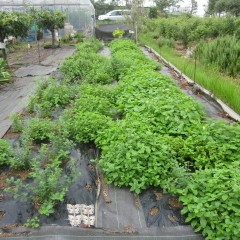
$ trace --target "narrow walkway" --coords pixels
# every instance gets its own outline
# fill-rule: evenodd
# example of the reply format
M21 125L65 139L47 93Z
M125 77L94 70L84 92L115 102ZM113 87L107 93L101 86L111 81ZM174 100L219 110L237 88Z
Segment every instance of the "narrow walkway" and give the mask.
M15 81L12 83L7 85L0 88L0 138L2 138L5 134L11 125L11 121L10 116L14 113L21 111L27 104L27 100L29 96L33 91L35 87L37 80L45 78L56 70L60 62L65 58L72 55L75 50L75 47L67 48L60 48L56 50L53 54L49 56L43 61L38 65L30 65L26 67L25 66L18 69L15 73Z

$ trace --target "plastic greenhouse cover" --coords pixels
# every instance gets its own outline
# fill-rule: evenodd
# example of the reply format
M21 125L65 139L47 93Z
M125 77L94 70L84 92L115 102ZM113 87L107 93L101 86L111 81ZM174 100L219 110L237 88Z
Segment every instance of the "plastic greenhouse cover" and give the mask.
M92 6L90 0L29 0L27 3L29 5L49 5L84 5L88 5ZM3 0L1 1L0 2L0 6L4 6L8 5L9 6L26 5L26 2L25 0Z

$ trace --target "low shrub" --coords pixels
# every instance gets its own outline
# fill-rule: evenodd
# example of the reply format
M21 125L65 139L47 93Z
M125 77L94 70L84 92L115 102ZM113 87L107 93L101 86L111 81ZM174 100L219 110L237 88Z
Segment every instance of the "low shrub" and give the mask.
M80 111L73 114L71 111L66 111L63 118L62 119L64 127L68 133L70 138L74 139L75 142L82 142L87 143L93 141L97 138L99 132L103 131L108 128L109 123L113 120L111 118L96 112L84 112Z
M10 162L13 157L13 150L11 146L10 142L9 142L6 140L0 139L0 165L7 164L8 166Z
M6 67L6 62L2 59L0 59L0 84L4 83L9 82L10 78L11 80L11 75L9 70Z
M198 171L193 174L187 185L183 188L176 191L181 195L180 199L183 203L184 207L182 211L183 214L188 214L186 221L191 223L191 224L197 232L201 231L206 240L219 239L238 239L240 234L240 224L239 220L240 208L239 198L240 190L239 162L234 162L226 168L225 166L220 166L214 169L207 169Z

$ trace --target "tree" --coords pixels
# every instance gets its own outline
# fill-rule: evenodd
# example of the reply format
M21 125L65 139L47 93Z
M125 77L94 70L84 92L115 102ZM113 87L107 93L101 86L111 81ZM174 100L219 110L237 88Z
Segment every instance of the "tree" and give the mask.
M143 0L132 0L131 5L131 14L129 18L127 20L128 23L134 31L135 38L135 42L139 41L138 40L138 33L141 29L141 26L143 26L144 16L146 16L146 14L145 10L143 6Z
M182 1L183 0L155 0L156 5L162 13L165 13L167 8L168 10L171 7L176 7L178 3Z
M219 14L219 16L222 15L220 14L226 11L226 1L224 0L220 0L216 2L214 8L214 12Z
M223 0L209 0L208 9L208 13L211 14L218 14L220 15L222 13L229 13L237 17L240 15L240 1L238 0L227 0L229 1Z
M6 11L0 11L0 42L4 44L4 40L10 36L16 37L23 37L27 36L29 30L32 22L30 15L20 12L13 12L13 13ZM6 61L7 57L5 48L2 48L2 51L3 57Z
M238 0L230 0L229 2L227 1L226 0L227 4L226 8L227 12L228 12L232 14L237 17L240 16L240 1Z
M41 28L46 28L51 32L52 36L52 45L54 48L55 42L55 31L64 27L64 24L66 17L65 13L62 12L58 10L53 11L47 10L39 10L35 12L36 18L36 24Z
M215 5L218 0L209 0L208 3L208 8L207 13L211 15L212 14L216 11L214 11Z
M192 15L196 13L198 8L198 4L196 0L191 0L191 7L190 14Z
M148 17L151 18L157 18L158 16L158 11L157 7L151 7L149 11Z

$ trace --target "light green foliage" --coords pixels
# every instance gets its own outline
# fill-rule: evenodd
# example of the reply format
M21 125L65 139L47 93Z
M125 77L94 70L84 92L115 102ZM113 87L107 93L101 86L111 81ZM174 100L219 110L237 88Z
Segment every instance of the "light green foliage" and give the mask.
M9 142L6 140L0 139L0 165L5 164L9 164L11 160L13 157L13 150L11 146L10 142Z
M93 45L97 42L95 41L88 41L90 42L85 42L81 44L77 47L77 52L71 57L64 61L61 69L63 72L67 82L72 82L96 84L107 84L113 82L113 71L111 63L109 59L104 56L97 54L96 52L100 48ZM100 45L100 42L97 43Z
M112 119L116 119L118 117L119 111L116 106L116 97L117 91L116 87L110 86L94 85L92 86L88 84L81 84L77 90L79 94L75 99L70 108L64 111L62 120L62 124L68 133L71 138L78 142L80 141L86 143L90 141L94 141L97 137L99 132L104 131L112 121Z
M45 86L42 90L40 86L39 88L34 96L34 98L33 96L29 105L31 109L34 109L39 117L46 117L51 115L51 113L59 107L64 107L70 100L71 96L72 88L67 86L67 85L60 84L54 79L49 79L48 82L47 86ZM42 82L43 86L46 84Z
M24 225L25 227L32 228L39 228L40 226L40 219L37 217L33 217L35 218L28 218L25 224Z
M23 129L23 122L20 114L16 114L16 113L11 116L12 123L12 127L13 131L17 132L21 132Z
M113 41L110 43L110 47L112 54L112 65L114 70L115 76L118 80L120 74L125 74L127 70L131 67L133 68L135 67L139 69L140 68L144 68L159 69L160 65L155 61L146 58L142 51L138 48L136 44L134 44L131 40L125 39L120 42L117 40Z
M207 239L236 239L239 234L239 208L238 204L239 186L239 167L240 129L238 124L230 124L223 122L207 120L200 106L192 99L183 94L167 76L160 76L149 68L134 67L126 69L119 79L117 98L117 104L122 113L123 119L112 122L107 129L98 133L97 144L102 150L99 163L103 170L107 181L118 186L130 186L131 190L138 193L150 186L160 187L164 190L173 192L181 195L180 199L185 205L183 213L188 213L187 221L191 222L196 231L202 231ZM119 53L124 45L120 41L119 46L115 43Z
M198 171L192 175L191 179L186 186L178 191L181 195L180 199L184 205L182 212L184 214L188 213L187 222L191 222L191 224L195 229L195 231L201 231L206 238L206 240L219 239L238 240L240 233L240 223L239 219L240 209L239 197L240 191L239 162L235 162L228 167L223 166L213 169L209 169Z
M97 138L98 134L98 132L103 131L107 128L108 128L109 123L113 120L111 118L99 113L95 112L91 112L89 111L85 112L79 111L74 114L73 115L71 111L66 111L65 114L63 123L65 127L69 134L69 136L77 142L82 142L86 143L92 141L93 141Z
M129 116L134 116L137 118L151 119L152 123L155 127L155 131L162 133L174 135L178 134L181 135L188 135L192 130L192 125L198 125L204 117L203 110L199 104L191 98L184 95L170 78L163 76L158 73L151 70L143 69L145 70L140 69L131 72L132 68L128 73L120 78L119 89L119 93L117 103L119 107L123 110L124 115Z
M125 32L123 32L125 31L121 29L117 29L113 31L113 37L116 38L122 38Z
M23 136L28 138L34 141L44 141L49 140L50 136L56 134L57 128L57 124L48 119L35 118L31 118L26 121L26 126L23 131Z
M9 82L9 81L11 77L10 71L6 68L6 64L4 60L2 59L0 59L0 84L4 83Z
M128 118L124 120L113 122L108 129L103 132L98 139L98 145L101 146L102 151L101 155L101 159L99 163L104 172L106 178L109 183L113 183L118 186L130 186L132 191L138 193L150 186L161 187L166 190L167 190L166 182L169 181L169 174L171 171L171 177L176 177L175 173L179 171L184 171L178 165L174 155L176 154L172 151L168 142L169 141L168 136L162 136L154 132L151 125L133 118Z
M178 150L178 160L183 164L192 168L197 169L214 168L218 166L219 164L227 166L231 165L234 161L239 161L240 151L240 126L236 124L237 125L230 125L224 122L209 122L206 124L196 125L195 128L192 128L191 134L185 141L180 143L181 144Z
M197 47L196 52L197 56L200 60L206 64L210 64L218 70L218 71L226 73L234 77L239 77L240 75L240 44L239 39L238 39L234 36L226 35L228 36L220 37L212 41L205 42L201 42L199 46Z
M84 42L77 45L77 52L83 52L81 51L91 52L95 52L95 53L99 51L99 50L103 48L103 43L98 40L94 38L90 38L92 39L89 39L85 41Z

